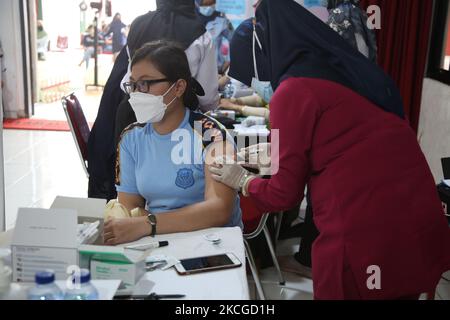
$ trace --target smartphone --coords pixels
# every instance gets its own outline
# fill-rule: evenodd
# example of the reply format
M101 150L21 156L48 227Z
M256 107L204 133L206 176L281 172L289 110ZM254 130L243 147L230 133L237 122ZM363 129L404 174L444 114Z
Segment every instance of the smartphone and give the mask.
M187 275L205 272L241 267L243 265L236 256L231 253L220 255L202 257L180 260L179 264L175 265L177 272L181 275Z

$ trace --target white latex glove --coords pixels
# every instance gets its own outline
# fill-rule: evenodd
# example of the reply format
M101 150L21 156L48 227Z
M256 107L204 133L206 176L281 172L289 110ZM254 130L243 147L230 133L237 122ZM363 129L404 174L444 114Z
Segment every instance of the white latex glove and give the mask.
M266 124L266 122L265 118L256 116L249 116L243 121L241 122L242 126L249 128L255 126L261 126Z
M213 166L208 167L213 179L228 186L233 189L237 191L241 191L247 179L253 175L237 163L234 159L227 157L219 157L214 160Z
M271 167L271 143L263 143L261 144L253 145L247 148L242 149L237 155L238 157L239 164L245 167L258 170L260 176L269 176L272 174Z

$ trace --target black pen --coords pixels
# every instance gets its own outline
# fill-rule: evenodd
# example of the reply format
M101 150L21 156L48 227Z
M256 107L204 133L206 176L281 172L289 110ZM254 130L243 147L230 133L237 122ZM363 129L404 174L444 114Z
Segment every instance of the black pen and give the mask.
M165 247L169 245L169 242L167 241L159 241L161 242L156 242L144 244L140 244L136 245L126 246L125 249L130 249L134 250L145 251L150 249L154 249L162 247Z

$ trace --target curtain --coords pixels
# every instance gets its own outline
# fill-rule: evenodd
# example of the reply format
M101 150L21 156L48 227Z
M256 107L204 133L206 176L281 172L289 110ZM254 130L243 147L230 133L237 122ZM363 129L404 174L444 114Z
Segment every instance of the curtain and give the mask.
M378 47L378 61L380 65L395 81L399 87L403 98L405 111L407 117L413 129L417 132L419 124L423 80L425 76L428 49L430 40L430 35L433 7L433 0L362 0L361 4L364 9L371 5L378 5L381 10L381 29L377 31Z

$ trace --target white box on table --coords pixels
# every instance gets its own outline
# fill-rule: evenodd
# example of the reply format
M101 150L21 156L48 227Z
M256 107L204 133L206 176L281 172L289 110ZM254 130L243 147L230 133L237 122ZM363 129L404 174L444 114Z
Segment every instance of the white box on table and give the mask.
M100 221L98 229L97 239L94 239L93 243L97 245L101 245L103 241L101 235L103 231L103 218L106 205L106 200L102 199L82 198L78 198L58 196L56 198L51 206L52 209L72 209L77 211L78 219L78 224L89 223Z
M67 268L78 264L77 239L77 213L75 210L61 209L50 209L52 210L29 208L19 209L18 216L11 246L13 270L13 282L30 283L34 282L34 276L38 272L50 269L54 271L57 280L66 280L68 277Z

